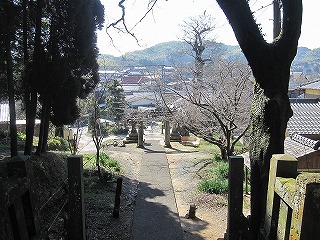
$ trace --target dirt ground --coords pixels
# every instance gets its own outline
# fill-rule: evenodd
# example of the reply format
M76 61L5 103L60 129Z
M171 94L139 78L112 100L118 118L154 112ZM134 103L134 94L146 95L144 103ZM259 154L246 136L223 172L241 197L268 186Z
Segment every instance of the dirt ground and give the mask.
M204 159L210 159L212 156L208 153L192 147L184 146L179 143L172 143L172 148L166 148L168 162L178 209L185 240L197 240L222 239L226 230L227 218L227 197L219 195L202 193L197 190L197 185L200 180L199 171L205 163ZM118 147L108 146L105 150L109 155L120 161L123 170L124 182L124 188L122 194L124 200L121 214L133 216L129 212L134 209L125 208L125 206L132 204L126 200L132 200L136 194L137 186L137 179L140 169L140 165L143 149L136 148L136 144L128 144L124 147ZM195 219L187 219L186 216L192 203L197 207ZM130 230L130 226L126 225L123 229ZM122 239L128 239L123 231L124 235Z

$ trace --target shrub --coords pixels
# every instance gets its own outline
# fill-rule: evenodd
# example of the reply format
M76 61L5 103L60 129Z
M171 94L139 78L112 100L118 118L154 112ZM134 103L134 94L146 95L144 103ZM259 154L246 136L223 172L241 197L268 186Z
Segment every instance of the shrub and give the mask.
M220 179L212 178L214 179L205 180L199 183L198 188L201 192L202 191L212 194L214 193L217 194L223 194L228 192L228 180L226 179Z
M222 162L218 164L216 168L214 168L214 171L216 178L221 179L228 179L228 175L229 167L228 163L224 162Z
M59 137L48 138L47 148L48 150L59 151L67 151L69 148L68 141L63 138Z
M222 160L222 159L220 155L221 154L215 154L212 159L213 162L221 162Z
M108 168L113 171L118 172L120 172L120 166L117 160L114 159L109 157L107 154L103 153L101 153L100 157L100 161L103 167Z
M99 158L101 166L112 171L113 172L120 172L121 169L119 164L118 161L110 157L105 153L101 152L103 153L100 153L100 157ZM85 154L83 157L84 167L88 169L95 167L96 161L96 155L94 154Z

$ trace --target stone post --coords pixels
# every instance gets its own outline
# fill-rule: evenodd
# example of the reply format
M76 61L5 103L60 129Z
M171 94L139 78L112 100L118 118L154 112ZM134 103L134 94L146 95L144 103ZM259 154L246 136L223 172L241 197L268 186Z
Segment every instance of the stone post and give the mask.
M86 240L85 216L84 197L83 172L83 157L81 156L74 155L68 157L68 174L69 196L69 203L68 210L69 208L68 231L68 239Z
M166 120L165 123L165 147L170 148L171 148L170 139L170 125L168 120Z
M139 125L138 134L138 138L137 147L140 148L144 148L144 143L143 134L144 136L143 122L141 121Z
M228 184L229 188L228 195L228 211L227 228L226 239L232 240L235 239L240 239L242 221L243 217L242 209L243 203L243 188L244 166L244 161L243 157L237 156L229 156L229 165Z
M122 182L123 180L120 176L117 180L116 190L115 201L113 213L113 217L115 218L119 218L120 206L120 199L122 188Z

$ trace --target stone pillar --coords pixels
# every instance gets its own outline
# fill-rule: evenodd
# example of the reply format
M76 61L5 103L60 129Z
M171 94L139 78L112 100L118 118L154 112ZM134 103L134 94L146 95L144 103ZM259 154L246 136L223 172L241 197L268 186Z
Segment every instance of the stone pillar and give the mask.
M83 172L83 157L81 156L74 155L68 157L68 174L69 196L69 203L68 210L69 208L68 231L68 239L86 240L85 216L84 197Z
M243 201L243 185L244 169L243 171L244 165L244 161L243 157L237 156L229 156L229 165L228 184L229 188L228 195L228 211L227 228L226 239L232 240L241 238L241 229L243 217L242 209Z
M138 133L138 137L137 146L139 148L144 148L144 143L143 134L144 136L143 122L141 121L139 125Z
M164 126L165 124L165 147L171 148L169 147L171 147L170 140L170 125L168 120L166 120Z
M138 142L138 133L136 129L136 122L132 122L132 128L130 132L126 138L125 141L127 143L133 143Z
M172 128L172 130L170 136L170 141L176 141L180 142L181 140L181 136L179 132L180 132L180 127L177 123L176 126Z

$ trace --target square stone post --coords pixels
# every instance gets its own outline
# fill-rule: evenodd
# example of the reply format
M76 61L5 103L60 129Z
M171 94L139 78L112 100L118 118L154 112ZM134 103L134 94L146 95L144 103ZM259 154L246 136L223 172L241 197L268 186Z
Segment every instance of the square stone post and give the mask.
M78 155L68 156L68 174L69 196L69 203L68 210L69 208L68 231L68 239L86 240L85 215L84 196L83 173L83 157Z
M241 222L243 219L243 212L242 214L243 206L243 189L244 167L244 161L243 157L239 156L229 156L229 164L228 185L229 189L228 194L228 212L227 227L227 231L225 239L231 240L236 239L240 239L241 229Z
M170 125L168 120L166 120L165 123L165 147L170 148L171 148L170 139Z

